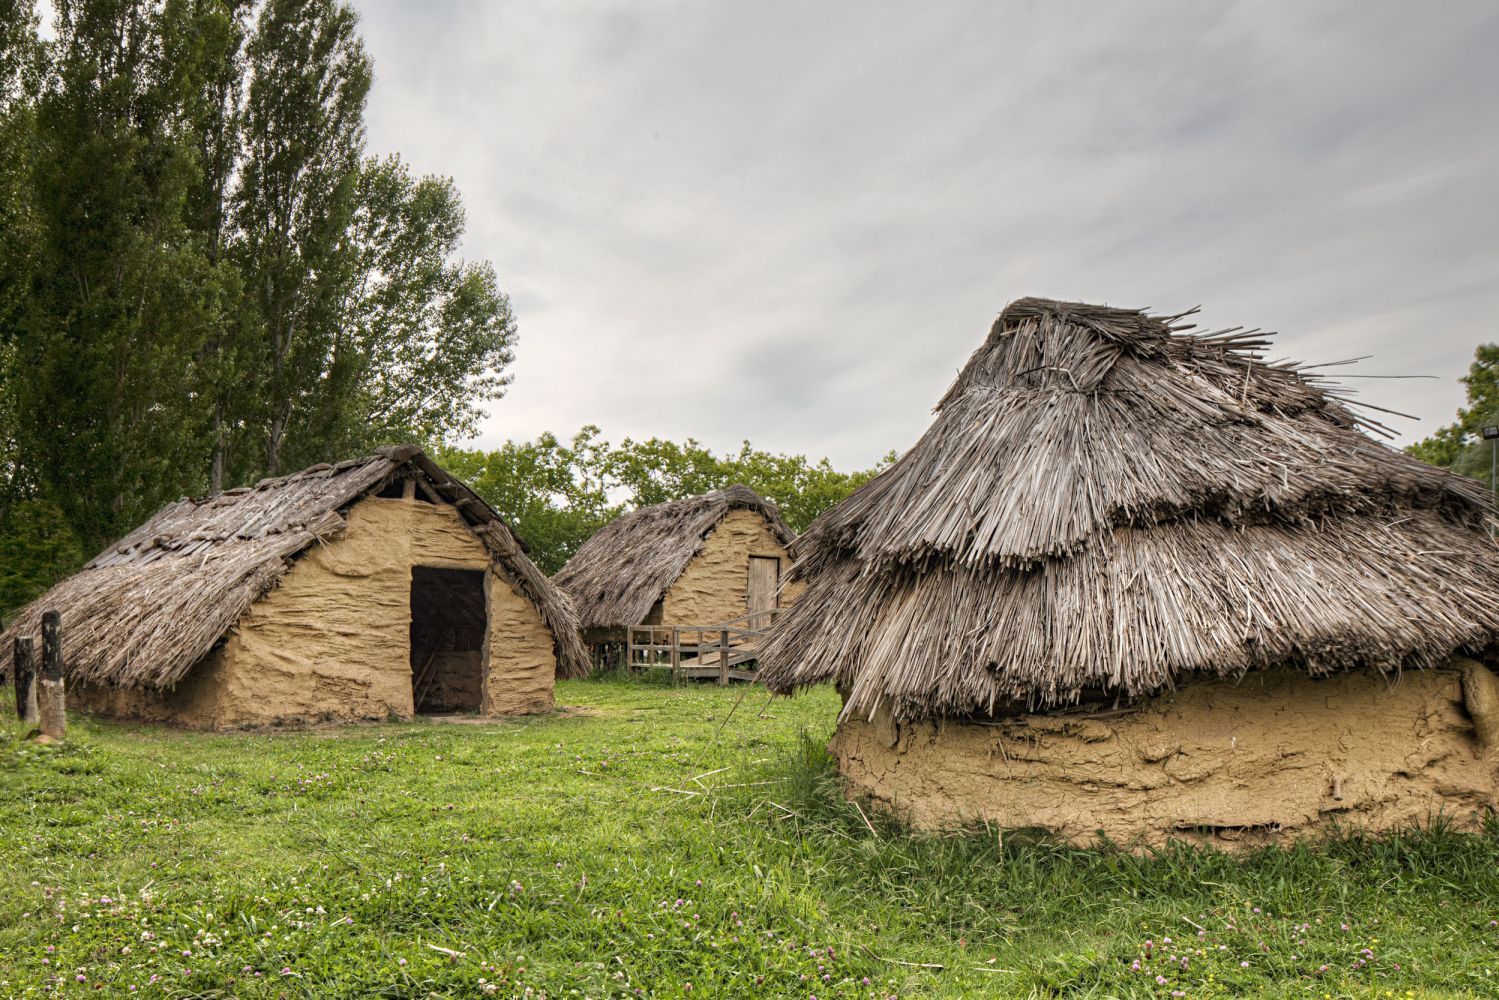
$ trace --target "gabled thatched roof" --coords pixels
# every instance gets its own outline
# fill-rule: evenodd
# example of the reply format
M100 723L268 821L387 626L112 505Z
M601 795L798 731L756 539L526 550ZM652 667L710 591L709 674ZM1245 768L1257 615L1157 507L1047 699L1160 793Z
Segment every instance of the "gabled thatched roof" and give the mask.
M1253 332L1190 333L1181 316L1025 298L1009 305L940 402L934 423L909 454L812 525L796 545L793 576L810 582L761 653L762 677L777 692L832 679L851 693L847 713L871 713L882 700L901 718L984 715L1074 703L1086 692L1128 700L1203 673L1221 676L1286 662L1315 674L1362 666L1388 671L1434 664L1459 648L1479 650L1499 636L1499 551L1483 528L1493 509L1483 484L1425 465L1366 436L1379 426L1356 415L1336 389L1290 363L1263 360L1267 339Z
M528 559L521 543L486 503L410 445L386 449L368 458L321 466L202 499L184 499L168 506L20 612L0 641L0 676L9 673L13 634L36 635L43 611L56 610L62 614L65 662L71 679L133 687L171 688L224 636L250 606L277 583L298 556L314 544L339 537L345 527L344 512L353 502L376 492L400 476L413 476L437 497L454 505L508 577L536 606L555 637L559 677L585 676L589 667L570 600Z
M720 491L642 508L615 519L586 541L553 579L572 596L583 628L617 628L641 624L700 549L707 536L732 509L748 509L763 516L782 545L791 545L796 535L783 521L775 504L745 486L735 484Z

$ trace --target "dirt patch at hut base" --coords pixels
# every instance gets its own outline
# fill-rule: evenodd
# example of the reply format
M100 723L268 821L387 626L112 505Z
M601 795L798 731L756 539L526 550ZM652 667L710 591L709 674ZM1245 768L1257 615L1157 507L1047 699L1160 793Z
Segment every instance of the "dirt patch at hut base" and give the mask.
M873 720L841 723L830 746L853 793L866 794L900 813L920 829L941 830L984 821L1006 828L1041 828L1070 843L1091 844L1100 834L1117 843L1152 847L1176 838L1234 848L1312 838L1341 828L1380 831L1428 824L1439 814L1463 830L1479 825L1483 813L1499 806L1499 752L1485 751L1464 708L1461 676L1451 669L1409 672L1393 685L1374 673L1354 673L1317 680L1289 670L1251 674L1239 683L1204 679L1143 703L1128 713L1104 717L1037 715L989 725L950 722L896 725L883 711Z

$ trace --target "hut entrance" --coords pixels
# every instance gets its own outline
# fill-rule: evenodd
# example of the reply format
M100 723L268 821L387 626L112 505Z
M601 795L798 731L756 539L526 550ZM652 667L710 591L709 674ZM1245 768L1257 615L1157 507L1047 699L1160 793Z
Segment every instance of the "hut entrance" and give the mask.
M414 712L423 714L480 711L483 693L483 647L487 621L483 571L443 569L417 566L412 569L410 644Z
M770 624L772 616L760 613L773 610L776 606L780 572L780 560L775 557L750 556L749 561L748 596L749 628L767 628Z

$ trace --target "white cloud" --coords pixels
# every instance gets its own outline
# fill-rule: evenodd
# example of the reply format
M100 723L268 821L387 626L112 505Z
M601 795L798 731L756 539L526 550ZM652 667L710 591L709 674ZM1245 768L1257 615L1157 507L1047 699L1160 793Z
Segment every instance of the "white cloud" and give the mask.
M514 387L485 423L484 443L598 422L610 436L692 436L723 449L741 440L861 466L919 436L937 397L1008 299L1036 294L1175 310L1202 303L1204 323L1280 329L1280 352L1315 362L1372 353L1361 372L1438 374L1441 380L1360 382L1366 398L1425 418L1397 428L1414 437L1451 418L1474 344L1499 336L1499 184L1499 10L1487 3L1327 3L1204 5L758 3L491 4L359 0L377 77L370 108L372 149L399 151L419 169L454 174L470 210L469 254L493 260L521 319Z

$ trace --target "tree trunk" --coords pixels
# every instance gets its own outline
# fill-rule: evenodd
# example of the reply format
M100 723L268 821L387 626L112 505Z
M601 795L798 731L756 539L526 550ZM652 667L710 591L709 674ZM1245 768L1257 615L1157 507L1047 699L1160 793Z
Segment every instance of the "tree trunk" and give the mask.
M210 481L210 492L215 495L221 493L223 489L225 457L224 453L225 449L223 438L223 407L221 402L215 405L213 429L214 441L211 460Z

